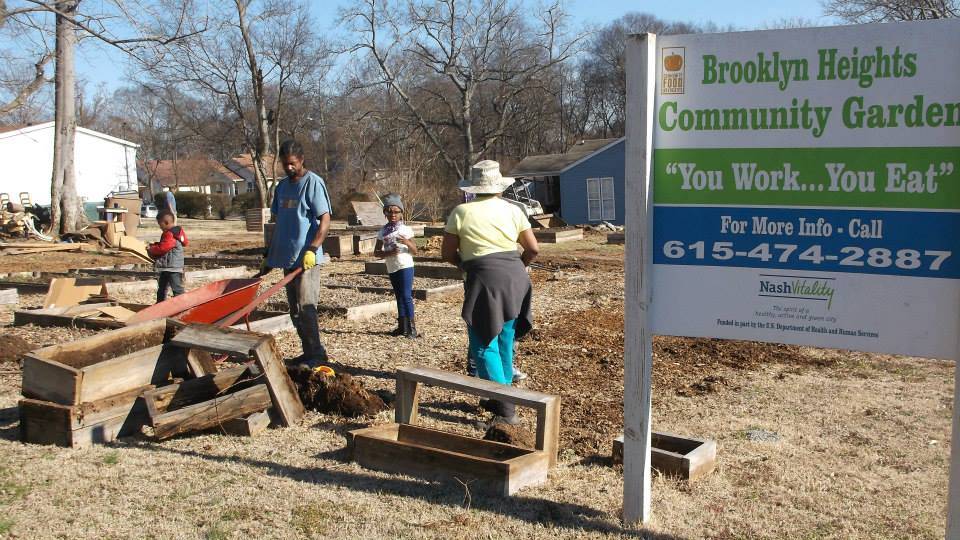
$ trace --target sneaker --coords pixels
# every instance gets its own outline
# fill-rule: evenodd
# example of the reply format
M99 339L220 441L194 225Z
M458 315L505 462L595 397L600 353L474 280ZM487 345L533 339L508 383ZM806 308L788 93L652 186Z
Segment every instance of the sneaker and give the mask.
M528 378L528 374L519 370L519 369L514 368L513 373L513 383L516 383L520 381L524 380Z

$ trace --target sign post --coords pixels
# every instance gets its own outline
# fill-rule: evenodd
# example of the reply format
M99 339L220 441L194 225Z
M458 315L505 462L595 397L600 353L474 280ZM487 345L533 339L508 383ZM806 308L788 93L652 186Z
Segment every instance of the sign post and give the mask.
M627 150L628 227L626 265L625 380L625 522L645 519L649 512L649 476L636 470L649 467L649 452L631 451L649 438L635 431L649 425L648 343L651 334L738 339L953 359L960 357L960 81L960 20L824 28L630 38L627 45ZM957 461L958 416L955 408L948 537L960 538L960 483Z

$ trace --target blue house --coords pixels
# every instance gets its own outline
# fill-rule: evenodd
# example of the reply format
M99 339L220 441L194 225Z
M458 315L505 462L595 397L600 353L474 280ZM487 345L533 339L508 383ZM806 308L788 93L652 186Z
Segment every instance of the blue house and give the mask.
M557 215L569 224L578 225L596 224L604 221L617 225L624 224L625 162L625 138L586 140L575 144L565 153L525 157L512 170L509 175L531 181L532 195L541 203L545 212Z

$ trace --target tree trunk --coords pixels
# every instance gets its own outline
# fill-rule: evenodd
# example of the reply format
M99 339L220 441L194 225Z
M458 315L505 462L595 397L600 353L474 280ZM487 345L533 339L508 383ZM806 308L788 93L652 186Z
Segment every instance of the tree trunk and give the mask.
M249 0L235 0L238 16L239 27L246 51L253 89L257 119L256 136L251 154L255 171L255 184L258 200L262 208L269 208L269 190L267 184L264 159L269 147L269 128L265 101L262 69L259 68L246 16L246 11L249 4Z
M78 229L79 213L79 202L76 189L76 181L74 165L76 124L75 81L74 54L77 40L76 27L68 18L58 15L56 19L55 119L54 149L53 168L51 186L51 231L61 234ZM58 9L69 17L75 16L80 0L67 0L58 3Z

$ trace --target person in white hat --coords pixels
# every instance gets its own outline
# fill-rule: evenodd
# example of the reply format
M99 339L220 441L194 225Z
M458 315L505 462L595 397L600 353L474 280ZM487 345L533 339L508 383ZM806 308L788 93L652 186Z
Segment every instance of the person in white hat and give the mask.
M469 347L468 355L477 361L477 374L482 378L507 385L513 383L513 341L532 330L532 286L525 268L539 254L539 247L528 220L520 208L501 199L502 193L515 179L501 176L497 161L483 160L472 166L469 177L460 181L460 189L477 197L457 206L448 217L441 251L444 260L465 270L465 297L461 314L468 327ZM494 422L518 423L513 404L491 400L481 402L481 406L495 413ZM522 254L517 251L518 242L523 249Z

